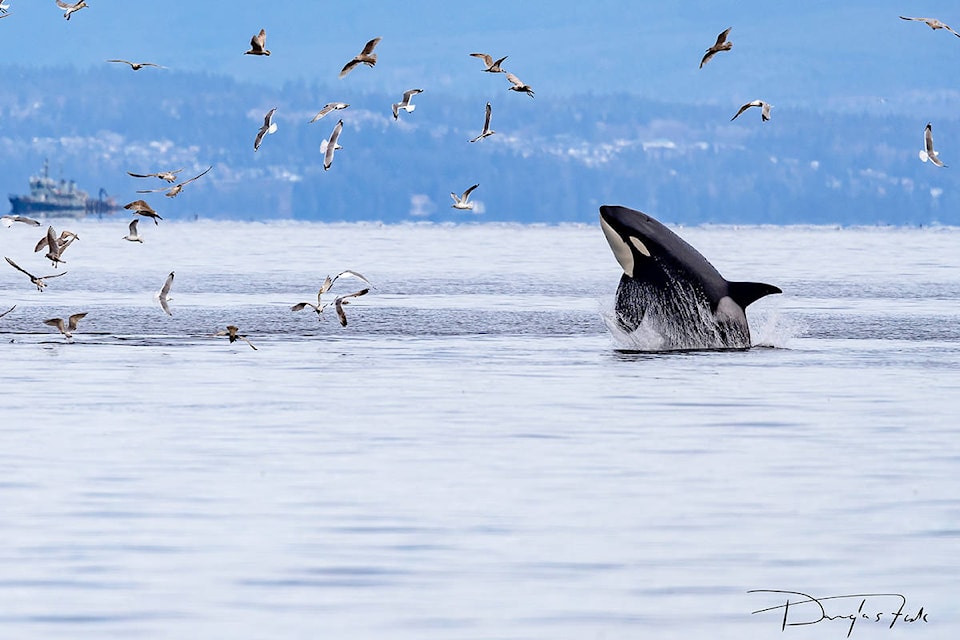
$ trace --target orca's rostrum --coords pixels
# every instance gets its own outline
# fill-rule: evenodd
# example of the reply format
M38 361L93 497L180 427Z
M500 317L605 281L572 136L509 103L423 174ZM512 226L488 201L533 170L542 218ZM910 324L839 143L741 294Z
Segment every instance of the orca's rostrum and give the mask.
M601 206L600 211L600 225L623 272L617 291L615 309L617 323L622 330L630 333L644 326L658 336L657 349L745 348L752 345L745 310L747 306L764 296L782 292L778 287L765 283L727 281L698 251L661 223L644 213L620 206Z

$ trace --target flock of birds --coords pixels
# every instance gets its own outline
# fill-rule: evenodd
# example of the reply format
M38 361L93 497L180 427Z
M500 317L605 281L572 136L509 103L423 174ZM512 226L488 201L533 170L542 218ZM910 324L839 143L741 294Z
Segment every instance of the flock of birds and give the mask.
M316 302L300 302L290 308L295 312L310 307L320 318L326 308L333 304L341 325L347 326L347 318L343 307L353 299L366 295L373 286L367 278L353 270L346 270L333 277L327 276L318 291ZM136 190L142 194L163 192L166 197L177 197L185 186L203 177L214 167L210 167L189 179L178 182L178 175L185 169L165 170L147 173L126 172L132 177L143 179L156 178L168 184L164 187ZM34 253L46 249L45 255L55 269L64 263L63 254L79 236L65 229L58 235L51 224L35 246ZM504 74L510 85L508 90L534 97L534 89L502 66L508 55L495 59L487 53L469 53L482 61L485 73ZM138 227L139 217L152 219L156 226L163 219L144 199L137 199L123 206L133 215L124 241L143 243ZM342 79L360 66L375 67L377 60L376 48L382 38L376 37L368 40L359 53L345 63L338 75ZM320 146L325 171L331 168L343 128L341 118ZM336 296L332 302L323 302L323 296L328 293L336 281L344 276L361 280L366 286L356 291ZM732 28L727 28L718 35L714 44L707 48L700 62L701 69L718 54L732 49L733 43L729 38ZM44 324L53 326L69 340L87 312L73 314L67 318L52 318L44 320ZM945 168L934 147L932 125L927 123L924 133L924 148L919 153L920 160ZM272 108L266 113L254 139L253 148L257 152L266 136L277 131L277 125L273 120L277 108ZM417 106L411 101L423 89L413 88L403 92L401 100L391 105L393 118L398 121L401 110L411 114ZM40 293L48 286L47 280L65 275L66 271L44 276L35 276L8 257L4 258L10 266L27 276ZM250 39L250 47L243 55L270 56L271 52L266 46L266 29L261 29ZM769 121L772 105L763 100L758 99L743 104L730 120L735 120L751 107L759 108L762 122ZM459 195L451 191L452 209L471 210L475 205L468 198L480 185L475 183ZM156 296L164 313L172 315L169 305L170 291L176 274L170 272ZM922 22L934 30L945 30L960 38L959 33L938 19L917 17L899 16L901 20ZM331 113L349 108L350 103L335 101L326 103L308 123L315 123ZM482 131L469 141L474 144L496 133L491 127L492 106L487 101ZM225 330L217 332L214 336L228 336L230 343L243 339L251 348L257 349L235 325L228 325ZM0 218L3 225L8 227L16 223L41 227L41 222L24 216L7 215ZM127 65L135 72L146 68L166 68L152 62L137 62L116 58L106 62ZM57 6L65 11L64 18L69 21L74 13L88 7L87 2L70 3L56 0ZM9 17L9 5L0 1L0 18ZM15 305L0 315L1 319L15 309Z

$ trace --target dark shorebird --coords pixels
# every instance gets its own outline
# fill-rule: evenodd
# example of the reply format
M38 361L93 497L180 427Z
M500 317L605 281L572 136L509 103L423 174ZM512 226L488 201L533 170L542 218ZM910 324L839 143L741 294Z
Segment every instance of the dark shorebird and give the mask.
M178 174L183 171L183 168L172 171L163 171L155 173L139 174L127 171L128 175L138 178L143 178L156 177L169 183L175 183Z
M5 260L14 268L28 276L33 284L37 286L38 290L42 292L47 285L45 281L47 279L62 276L68 273L65 271L57 274L39 277L31 274L22 268L13 261L9 257L5 257Z
M493 59L489 54L481 53L471 53L470 56L480 58L486 66L483 72L500 73L505 72L501 67L501 63L509 56L505 56L495 61Z
M377 59L377 55L374 51L374 49L380 41L382 37L376 37L366 43L362 51L345 65L339 73L339 77L342 78L352 71L355 67L361 63L371 67L375 66Z
M931 29L936 30L943 29L952 33L956 36L960 37L960 34L944 23L937 19L920 17L911 17L899 16L901 20L914 21L919 21L928 25Z
M57 6L62 9L65 9L64 18L70 20L71 15L75 12L87 7L89 7L85 1L81 1L76 3L67 3L60 0L56 0Z
M327 104L308 122L311 123L315 122L335 110L340 110L348 108L350 105L343 102L332 102Z
M332 164L335 150L343 148L337 143L343 127L343 120L341 119L334 128L329 138L321 143L320 149L324 156L324 162L323 164L324 170L328 170Z
M277 129L277 124L272 121L274 113L278 109L274 107L267 112L264 117L262 126L259 129L254 142L254 149L256 152L259 148L265 135L274 133Z
M525 93L532 98L534 97L534 92L530 86L524 83L514 74L507 72L506 75L507 79L512 85L508 90Z
M212 169L212 165L199 174L191 178L177 184L172 187L166 188L143 190L137 190L137 193L151 193L163 191L166 197L176 197L182 191L183 187L205 175L207 173ZM141 199L139 202L143 202Z
M124 205L124 209L130 210L134 215L138 215L150 218L152 218L157 226L162 218L148 203L141 199L142 200L137 200Z
M928 160L938 167L943 167L947 166L939 159L939 152L934 149L934 145L932 133L932 127L931 123L927 123L924 133L924 149L919 152L919 157L923 162L927 162Z
M138 232L138 226L139 218L133 218L130 223L128 227L129 231L128 235L124 236L122 239L132 242L136 242L143 243L143 239Z
M158 299L162 309L168 316L172 316L172 313L169 308L168 301L172 299L169 294L174 278L175 273L171 272L167 277L160 291L157 293L156 298Z
M247 336L238 333L238 327L232 325L228 325L225 330L219 331L213 335L214 337L225 336L229 336L229 342L232 343L238 340L243 340L254 350L258 349L248 340Z
M734 46L732 42L727 41L727 37L733 27L731 27L719 34L714 45L707 49L705 54L701 60L700 67L701 68L715 55L719 52L729 50Z
M417 94L422 93L423 89L411 89L404 92L402 98L401 102L392 104L392 110L394 119L397 120L399 116L399 110L405 110L408 114L414 111L416 107L411 101L412 97Z
M19 215L5 215L0 218L0 223L9 228L16 222L26 224L32 226L40 226L42 222L31 218Z
M261 55L270 56L271 52L265 48L266 34L265 30L261 29L258 34L254 35L251 39L250 44L250 50L243 53L246 55Z
M470 142L476 142L495 133L496 132L490 129L490 122L492 113L491 104L487 101L485 111L485 118L483 130L478 136L470 140Z
M731 121L735 120L738 116L751 107L761 107L761 115L762 121L768 121L770 118L770 109L773 106L759 99L747 103L741 106L737 113L731 118Z
M117 63L123 63L129 65L133 71L137 71L145 67L166 68L162 66L154 63L148 62L133 62L122 59L111 59L106 62Z
M79 321L87 315L87 312L72 314L66 321L62 318L51 318L43 321L44 324L55 327L67 338L72 338L72 332L77 329Z
M458 196L456 193L452 192L450 194L454 201L454 204L450 207L460 210L472 210L474 207L474 203L467 201L470 195L480 184L474 184L463 192L462 196Z

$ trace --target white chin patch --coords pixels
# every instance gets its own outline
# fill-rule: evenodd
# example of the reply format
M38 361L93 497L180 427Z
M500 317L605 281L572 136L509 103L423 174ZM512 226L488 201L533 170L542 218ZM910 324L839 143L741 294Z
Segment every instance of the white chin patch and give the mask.
M621 266L625 274L629 277L633 277L634 269L634 260L632 250L616 231L601 217L600 222L602 230L618 262Z
M632 236L630 238L630 242L643 256L650 257L651 255L649 251L642 241L636 237Z

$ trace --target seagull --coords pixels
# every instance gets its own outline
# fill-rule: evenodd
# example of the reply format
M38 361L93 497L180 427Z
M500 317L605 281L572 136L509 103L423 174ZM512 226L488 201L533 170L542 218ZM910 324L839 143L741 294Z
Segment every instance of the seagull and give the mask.
M77 329L79 321L87 315L87 312L70 315L66 321L61 318L52 318L44 320L44 324L56 327L67 339L72 338L72 332Z
M163 310L168 316L173 316L168 305L168 301L173 299L169 297L169 292L173 282L175 273L171 272L167 277L161 289L156 296Z
M33 284L37 286L38 290L42 292L45 286L47 286L46 279L62 276L68 273L65 271L57 274L39 277L33 275L22 268L13 261L9 257L5 257L5 260L13 267L28 276Z
M508 80L513 86L509 87L508 90L520 92L524 92L532 98L534 97L534 92L530 86L524 83L514 74L506 72L506 76Z
M944 29L959 37L960 37L960 34L944 23L937 19L918 17L912 17L898 16L903 20L924 22L926 24L933 30Z
M505 56L495 61L493 59L489 54L481 53L471 53L470 56L480 58L485 63L486 67L483 71L485 72L500 73L504 72L500 65L508 56Z
M340 322L343 327L347 326L347 318L342 305L350 304L347 298L359 297L365 295L370 291L367 287L356 292L337 297L334 302L335 308Z
M747 103L740 107L738 111L731 119L731 121L735 120L738 116L751 107L761 107L761 117L764 122L770 120L770 110L772 105L761 100L757 99Z
M243 54L256 55L263 55L270 56L271 52L265 48L266 34L265 30L261 28L260 32L252 37L250 43L250 49Z
M732 27L719 34L714 45L707 49L705 54L701 60L700 67L701 68L717 53L721 51L726 51L732 49L733 43L726 40Z
M73 4L64 2L61 0L56 0L56 3L59 8L67 10L64 14L65 19L69 21L72 13L80 10L80 9L88 7L87 3L84 0Z
M474 207L474 203L467 201L470 195L480 184L474 184L463 192L462 196L457 196L457 194L452 192L450 194L454 201L454 204L450 207L460 210L472 210Z
M413 112L417 106L410 102L413 95L415 95L423 92L423 89L411 89L403 93L402 101L399 103L394 103L392 106L393 116L396 121L399 115L399 110L402 109L409 113Z
M332 164L335 150L343 148L337 143L343 127L343 120L341 119L334 128L329 138L321 143L321 151L324 155L324 170L328 170Z
M130 221L129 227L129 231L128 235L123 237L122 239L133 242L143 243L143 239L138 233L138 226L139 218L135 218Z
M1 318L13 311L16 307L16 305L15 305L3 313L0 313L0 318Z
M371 67L375 66L377 59L377 55L373 51L382 38L376 37L366 43L362 51L345 65L339 73L339 77L342 78L352 71L354 67L362 63Z
M489 136L494 134L496 132L490 129L491 109L491 105L488 101L486 104L485 116L485 120L482 133L476 137L469 141L471 142L475 142Z
M332 111L345 109L351 105L343 102L333 102L331 103L327 103L308 123L312 123L322 118Z
M59 242L54 229L52 225L48 227L46 236L37 247L46 246L48 250L44 257L50 260L55 268L62 262L66 262L61 259L62 249L65 249L73 239L67 240L66 239L62 248ZM40 250L35 248L35 251Z
M142 174L138 174L128 171L127 172L131 177L141 178L156 177L169 183L175 183L178 174L183 171L183 168L173 171L163 171L155 173Z
M9 4L6 4L0 3L0 14L5 14L7 13L9 8Z
M232 325L228 325L225 331L219 331L213 335L214 337L225 336L229 336L229 342L232 343L239 339L245 341L254 350L258 349L249 341L245 335L238 334L238 327Z
M268 111L264 117L263 124L258 132L254 142L254 151L258 150L264 136L269 133L269 135L277 131L277 124L272 121L273 115L277 109L274 107Z
M325 279L320 288L317 295L317 305L310 302L303 302L295 304L291 307L291 311L300 311L307 307L311 308L317 313L318 317L329 304L322 304L322 296L331 289L334 283L341 277L347 276L359 279L366 283L371 287L374 285L363 275L353 270L344 270L332 278L328 275ZM358 295L364 295L370 288L366 288L363 294Z
M142 199L131 202L124 206L125 209L132 211L134 215L139 215L154 219L155 225L159 225L158 221L164 219L147 203Z
M947 167L939 158L939 152L934 150L934 146L932 134L932 128L931 123L927 123L924 134L925 145L925 149L919 152L919 157L923 162L927 162L928 160L938 167Z
M106 62L117 63L123 63L129 65L133 71L137 71L145 67L166 68L160 65L154 63L148 62L133 62L121 59L111 59Z
M67 230L63 230L58 237L54 236L52 239L55 247L59 262L65 262L59 259L59 257L73 241L78 239L77 234ZM38 242L35 247L34 252L38 252L46 247L49 252L53 252L50 242L51 238L50 234L53 228L49 227L47 233ZM48 252L47 257L51 259ZM57 266L55 261L54 266Z
M176 197L182 190L184 186L200 178L212 169L212 165L194 177L174 185L173 187L147 190L137 190L137 193L151 193L165 191L165 197ZM143 202L142 199L136 202Z
M11 227L13 223L18 222L33 226L39 226L41 225L40 221L27 217L19 215L5 215L0 218L0 222L7 228Z

